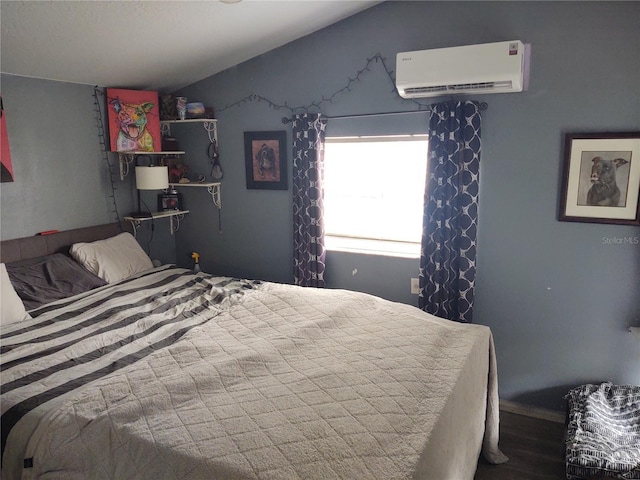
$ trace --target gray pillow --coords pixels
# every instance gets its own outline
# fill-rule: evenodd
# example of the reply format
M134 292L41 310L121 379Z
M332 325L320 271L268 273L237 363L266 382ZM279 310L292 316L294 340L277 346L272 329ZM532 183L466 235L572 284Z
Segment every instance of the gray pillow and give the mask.
M106 282L83 267L67 255L60 253L6 264L7 273L16 292L23 302L26 309L31 310L50 302L75 295L105 285Z

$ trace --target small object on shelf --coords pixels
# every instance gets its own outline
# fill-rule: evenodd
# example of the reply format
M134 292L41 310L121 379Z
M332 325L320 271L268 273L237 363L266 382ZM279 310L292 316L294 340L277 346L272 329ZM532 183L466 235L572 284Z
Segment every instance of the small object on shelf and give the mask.
M177 118L176 103L174 97L171 95L160 95L160 120L174 120Z
M191 257L194 261L194 264L193 271L198 272L202 271L201 270L199 263L199 259L200 255L196 252L192 252Z
M179 183L182 179L186 177L189 170L188 166L180 159L167 158L162 160L167 162L169 169L169 177L170 183Z
M59 230L55 229L51 229L53 230L48 230L37 233L36 235L42 236L47 235L54 234L59 232Z
M199 102L192 102L186 104L187 112L187 118L195 119L198 118L204 118L205 112L205 108L203 103Z
M187 97L181 97L176 97L176 108L179 120L185 120L187 115Z
M158 195L158 211L178 210L182 210L182 194L178 192L172 187L169 191L159 194Z
M171 136L167 135L163 135L161 144L162 146L162 151L179 151L180 149L179 143L177 139Z

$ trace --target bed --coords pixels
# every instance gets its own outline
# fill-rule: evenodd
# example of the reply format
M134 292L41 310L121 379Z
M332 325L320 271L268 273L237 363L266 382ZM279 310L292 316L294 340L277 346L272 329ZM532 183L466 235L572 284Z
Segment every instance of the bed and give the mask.
M154 267L135 241L130 249L110 243L119 238L134 239L115 224L38 238L1 242L2 261L17 292L30 302L21 320L2 325L0 336L2 435L2 478L91 479L473 479L480 452L493 464L508 460L498 449L499 418L496 362L491 331L486 326L455 323L432 316L416 308L351 291L308 288L194 272L171 265ZM58 254L74 271L59 276L76 289L76 263L97 279L96 284L70 296L49 294L39 306L22 267L45 269L48 278L57 267L40 260ZM116 270L104 263L112 261L114 252L127 260Z

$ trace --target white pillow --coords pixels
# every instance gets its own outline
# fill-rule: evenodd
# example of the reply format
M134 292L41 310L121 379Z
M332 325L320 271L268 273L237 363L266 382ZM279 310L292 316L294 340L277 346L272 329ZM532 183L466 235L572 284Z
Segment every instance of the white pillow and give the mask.
M16 292L11 283L4 263L0 263L0 288L1 292L0 305L0 324L7 324L32 318L26 311L22 301Z
M75 260L87 269L107 282L112 283L125 279L137 273L153 268L151 260L133 236L128 231L107 239L88 243L78 243L71 245L70 254Z

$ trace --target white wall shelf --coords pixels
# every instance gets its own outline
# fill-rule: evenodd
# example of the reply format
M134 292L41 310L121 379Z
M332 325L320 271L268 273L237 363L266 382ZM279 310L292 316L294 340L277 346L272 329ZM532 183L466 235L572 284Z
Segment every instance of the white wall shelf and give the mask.
M170 210L172 211L152 212L149 217L143 217L127 216L123 219L132 223L134 235L143 222L158 219L169 218L169 226L172 236L179 228L180 222L190 210ZM179 124L202 124L208 135L210 143L217 147L217 119L200 118L196 119L174 120L160 120L162 136L171 134L171 126ZM131 151L127 152L117 152L120 165L120 176L123 181L129 172L130 166L138 156L150 155L155 156L173 156L177 157L186 153L185 151L160 151L156 152L138 151ZM222 205L221 202L221 182L190 182L188 183L170 183L169 188L206 188L212 199L213 203L218 210L218 214L220 219Z
M149 156L158 155L180 155L186 153L183 151L152 151L154 152L146 151L129 151L125 152L116 152L120 155L134 156L138 156L151 155Z
M189 213L189 210L167 210L169 211L151 212L149 217L124 216L124 220L132 223L134 235L136 237L137 229L141 226L142 222L165 218L169 218L169 225L171 236L179 229L180 222L184 217L184 215Z
M199 119L171 120L161 120L161 129L162 135L171 135L171 125L178 124L197 123L201 123L207 132L209 139L210 143L217 143L217 119L197 118Z
M188 183L170 183L168 186L178 188L185 187L189 187L193 188L195 187L206 188L211 196L214 204L218 209L221 209L221 182L205 183L190 182Z
M127 176L129 172L129 168L131 164L137 156L178 156L186 153L183 151L160 151L156 152L140 151L130 151L128 152L117 152L118 154L120 173L120 179L123 180Z
M197 118L193 119L189 119L181 120L177 119L173 120L162 120L160 121L161 125L166 124L171 124L194 123L216 123L218 119L200 118Z

